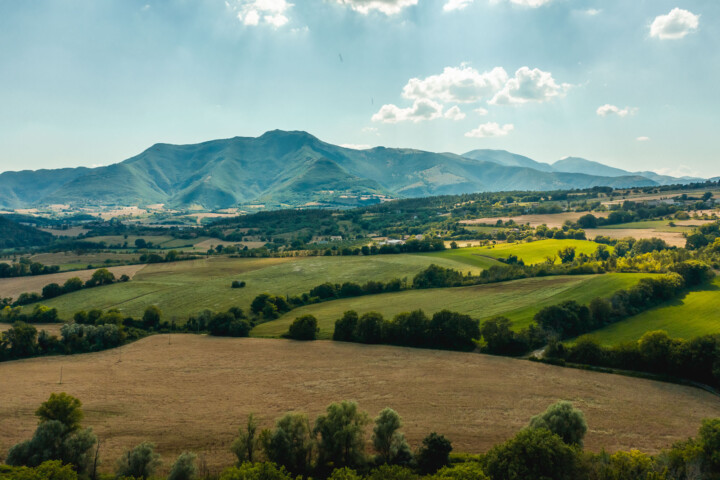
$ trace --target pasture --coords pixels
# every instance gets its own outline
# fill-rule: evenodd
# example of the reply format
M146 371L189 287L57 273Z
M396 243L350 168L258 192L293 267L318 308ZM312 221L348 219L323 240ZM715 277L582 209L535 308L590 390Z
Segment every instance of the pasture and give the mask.
M642 239L658 238L664 240L668 245L678 247L685 247L686 241L682 231L663 231L647 228L637 228L633 229L627 228L599 228L586 230L586 238L594 239L598 236L603 236L618 240L631 237L637 240Z
M671 337L687 339L707 334L720 334L720 277L717 277L711 284L693 289L684 297L670 302L647 311L623 321L592 333L594 337L604 344L613 345L628 341L637 341L645 332L657 330L666 330Z
M502 315L510 319L516 329L529 325L537 312L547 306L571 299L585 304L594 298L611 296L617 290L634 285L645 274L607 274L590 276L560 276L532 278L477 286L416 290L340 299L302 307L289 312L276 320L258 325L250 332L253 337L278 337L286 332L294 319L305 314L314 315L318 320L320 338L331 338L335 322L346 310L356 310L360 315L369 311L378 311L388 318L402 312L421 309L430 314L445 309L461 312L482 320Z
M181 324L193 313L206 309L221 311L236 305L247 310L253 298L263 292L281 295L294 295L306 292L316 285L329 281L339 283L350 281L361 283L370 280L386 281L395 278L411 277L432 263L451 268L460 268L478 273L479 267L470 268L453 260L417 255L397 255L309 257L265 258L231 258L218 256L183 262L151 264L139 271L131 282L121 283L75 292L42 302L48 306L57 308L62 319L69 319L78 310L118 308L125 315L140 317L147 306L156 305L162 310L165 320L175 319ZM240 290L230 288L232 280L244 280L248 285Z
M551 228L559 228L563 226L566 221L576 222L581 217L590 212L564 212L555 214L531 214L512 217L508 216L500 217L487 217L461 221L460 223L466 225L484 225L491 226L496 224L499 219L505 222L512 220L519 225L523 225L528 224L532 227L536 227L544 224ZM609 212L591 212L597 217L606 217Z
M65 392L82 400L85 413L84 425L91 427L100 439L101 470L110 471L123 451L143 441L155 442L167 468L181 451L196 451L215 471L234 462L229 447L248 414L255 413L263 427L270 427L280 415L290 410L307 412L312 422L330 402L353 399L373 417L384 407L394 407L404 419L403 431L414 449L431 430L450 437L456 452L480 453L514 435L535 415L559 399L569 400L584 411L589 427L584 445L593 451L637 448L653 454L677 441L695 435L703 418L720 417L720 404L715 396L699 389L640 379L557 367L508 358L453 352L317 341L312 342L254 339L236 339L189 335L158 335L112 350L90 354L40 358L0 363L3 387L0 391L0 452L31 436L38 422L33 411L53 392ZM372 427L366 427L366 438L370 437ZM64 381L58 384L61 367Z
M461 248L421 254L433 257L453 260L459 263L484 268L491 267L493 259L504 258L514 255L523 260L528 265L544 263L548 257L555 257L560 249L569 247L576 248L576 255L583 253L591 256L597 249L599 244L584 240L557 240L551 239L525 243L506 243L482 247ZM554 262L559 263L557 257Z
M56 283L62 286L65 281L70 278L77 277L84 281L91 278L96 269L89 270L69 271L52 274L9 278L0 278L0 297L9 297L16 298L22 293L41 292L43 287L51 283ZM108 267L108 269L118 278L124 274L132 278L142 269L146 266L142 264ZM92 296L95 289L89 289L81 292ZM96 287L99 289L109 287Z

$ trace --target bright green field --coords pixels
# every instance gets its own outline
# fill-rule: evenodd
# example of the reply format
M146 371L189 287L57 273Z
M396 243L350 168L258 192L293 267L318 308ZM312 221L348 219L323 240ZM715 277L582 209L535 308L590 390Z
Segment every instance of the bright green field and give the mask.
M281 295L293 295L307 292L314 286L329 281L336 283L351 281L362 283L370 279L386 281L393 278L411 277L432 263L451 268L469 270L479 274L479 268L471 268L449 259L404 254L397 255L275 258L259 259L235 259L224 257L212 257L191 261L149 265L136 274L132 281L75 292L42 302L50 307L57 307L61 318L68 319L79 310L116 308L127 315L139 317L147 306L156 305L161 309L166 319L176 318L179 323L184 323L189 315L207 308L218 311L237 306L247 309L253 298L259 294L265 292ZM232 280L244 280L248 285L242 289L230 289Z
M588 255L592 254L597 250L598 244L590 241L582 240L556 240L552 239L526 243L516 243L500 244L492 246L451 249L440 252L422 254L439 258L451 259L463 264L487 268L488 259L506 258L511 255L515 255L529 265L543 263L548 256L556 256L558 251L567 247L576 247L576 254L584 253Z
M355 310L360 314L370 311L378 311L387 318L406 311L421 309L430 314L445 309L465 313L482 320L501 315L508 317L516 328L521 328L530 324L534 316L541 308L568 300L574 300L585 304L594 298L609 296L617 290L633 285L646 274L605 274L607 275L542 277L478 286L407 291L337 300L306 306L289 312L277 320L259 325L250 334L254 336L265 337L275 337L287 332L289 326L295 318L305 314L313 314L318 320L321 338L331 338L335 322L346 310Z
M601 226L598 228L615 230L632 229L651 229L664 232L683 232L692 230L695 227L683 226L671 226L668 224L672 221L666 220L650 220L646 221L632 222L623 224L605 225ZM682 220L675 220L674 223L682 223Z
M720 276L710 285L692 290L683 298L653 309L619 323L595 332L591 335L604 344L616 344L624 342L638 340L646 331L665 330L672 337L688 339L702 335L720 333Z

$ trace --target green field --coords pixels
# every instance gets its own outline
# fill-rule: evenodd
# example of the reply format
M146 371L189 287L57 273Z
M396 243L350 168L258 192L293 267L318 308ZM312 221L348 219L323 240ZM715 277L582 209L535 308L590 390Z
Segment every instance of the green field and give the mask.
M314 286L329 281L339 283L350 281L361 283L371 279L385 281L394 278L412 277L433 262L445 267L468 270L479 273L478 267L469 269L464 265L448 259L403 254L395 255L273 258L259 259L236 259L225 257L210 257L197 260L164 264L150 264L136 274L132 281L75 292L42 302L48 306L58 308L61 319L69 319L78 310L118 308L123 314L139 317L147 306L156 305L162 310L166 319L175 318L182 324L189 315L207 308L218 311L237 305L247 309L253 298L260 293L267 292L280 295L293 295L307 292ZM244 280L248 285L242 289L230 289L232 280Z
M355 310L360 314L370 311L379 311L387 318L402 312L418 309L431 313L444 309L465 313L482 320L501 315L508 317L516 328L521 328L530 324L534 316L541 308L568 300L574 300L585 304L594 298L609 296L617 290L630 287L647 274L604 274L606 275L541 277L477 286L406 291L336 300L307 306L291 311L277 320L259 325L250 334L259 337L275 337L287 332L289 324L297 317L306 314L312 314L319 320L320 338L331 338L335 322L346 310Z
M642 221L619 224L607 225L600 226L599 228L616 230L631 229L651 229L662 232L684 232L693 230L696 227L678 225L674 226L670 226L671 221L667 220L650 220L646 221ZM682 220L675 220L674 223L682 223Z
M511 243L482 247L461 248L423 254L439 258L449 259L472 266L487 268L489 259L506 258L511 255L515 255L529 265L545 262L547 257L556 255L559 250L568 247L574 247L577 254L584 253L591 256L597 249L598 244L590 241L582 240L544 240L528 243Z
M672 337L687 339L702 335L720 333L720 276L709 285L692 290L685 297L655 308L629 319L594 332L592 336L598 339L601 343L609 345L638 340L646 331L665 330Z

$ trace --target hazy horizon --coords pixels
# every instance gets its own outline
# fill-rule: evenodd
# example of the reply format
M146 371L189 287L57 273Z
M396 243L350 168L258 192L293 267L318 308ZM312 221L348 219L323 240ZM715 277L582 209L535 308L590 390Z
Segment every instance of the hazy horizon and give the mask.
M0 5L0 57L5 75L0 76L0 171L108 165L130 158L156 143L187 144L237 136L256 136L273 129L304 130L324 141L338 145L402 147L459 154L474 149L503 149L549 164L571 155L626 170L709 177L720 175L717 131L720 125L713 82L720 73L720 4L693 0L623 2L618 0L314 0L300 3L283 0L203 0L179 2L112 0L99 5L92 0L80 0L70 8L58 1L13 2Z

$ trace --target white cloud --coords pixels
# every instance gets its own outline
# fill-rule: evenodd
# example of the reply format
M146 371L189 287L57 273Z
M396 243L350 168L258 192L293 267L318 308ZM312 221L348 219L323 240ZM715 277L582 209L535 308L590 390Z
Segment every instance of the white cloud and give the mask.
M674 8L666 15L661 15L655 18L650 27L650 36L662 39L680 39L698 28L700 15L696 15L686 10L678 8Z
M601 11L600 9L591 8L586 10L585 9L584 13L589 16L595 16L602 12Z
M497 122L489 122L479 125L477 128L465 133L465 137L476 138L498 137L507 135L514 130L514 125L510 124L506 124L501 127Z
M415 101L412 107L404 108L397 107L396 105L390 104L383 105L379 111L371 117L372 122L395 123L410 121L416 123L422 121L436 119L442 117L442 105L429 99L420 99Z
M462 65L458 68L454 67L446 67L441 74L429 76L424 79L414 78L410 79L403 89L402 96L409 99L432 99L444 102L465 103L476 102L487 96L491 95L500 89L508 81L508 75L503 68L497 67L489 72L480 73L476 70L466 65Z
M505 85L493 98L489 103L496 105L521 104L532 102L542 102L550 100L555 97L563 95L572 85L565 83L559 84L555 81L550 72L545 72L536 68L534 69L524 66L516 71L514 78L509 79Z
M481 116L485 116L488 115L489 111L487 109L480 107L473 110L476 113Z
M411 6L417 5L418 0L335 0L336 3L349 6L353 10L365 15L369 14L371 11L376 10L387 15L391 15L399 13L404 8Z
M474 0L448 0L443 7L443 10L446 11L461 10L465 8L469 5L473 3Z
M508 0L513 4L527 7L531 7L536 8L542 6L551 2L553 0ZM490 3L498 3L503 0L490 0Z
M464 119L466 116L466 114L460 110L461 109L457 106L453 106L445 112L444 117L444 118L452 120L457 121Z
M685 165L682 164L675 167L667 168L655 169L654 172L661 175L666 175L680 178L685 176L692 177L703 177L700 173L693 169Z
M278 28L288 23L289 19L285 13L294 5L284 0L236 0L233 2L225 1L226 5L234 11L239 21L248 26L257 26L261 24L266 24Z
M378 130L378 128L374 127L364 127L362 130L362 132L375 134L378 135L379 135Z
M636 140L640 142L645 142L650 141L650 137L645 136L641 136L636 138Z
M357 150L364 150L368 149L373 148L372 146L363 144L341 144L340 147Z
M621 108L617 106L609 104L606 104L597 108L596 113L599 116L605 117L611 115L617 115L620 117L624 117L635 114L638 109L629 107Z

